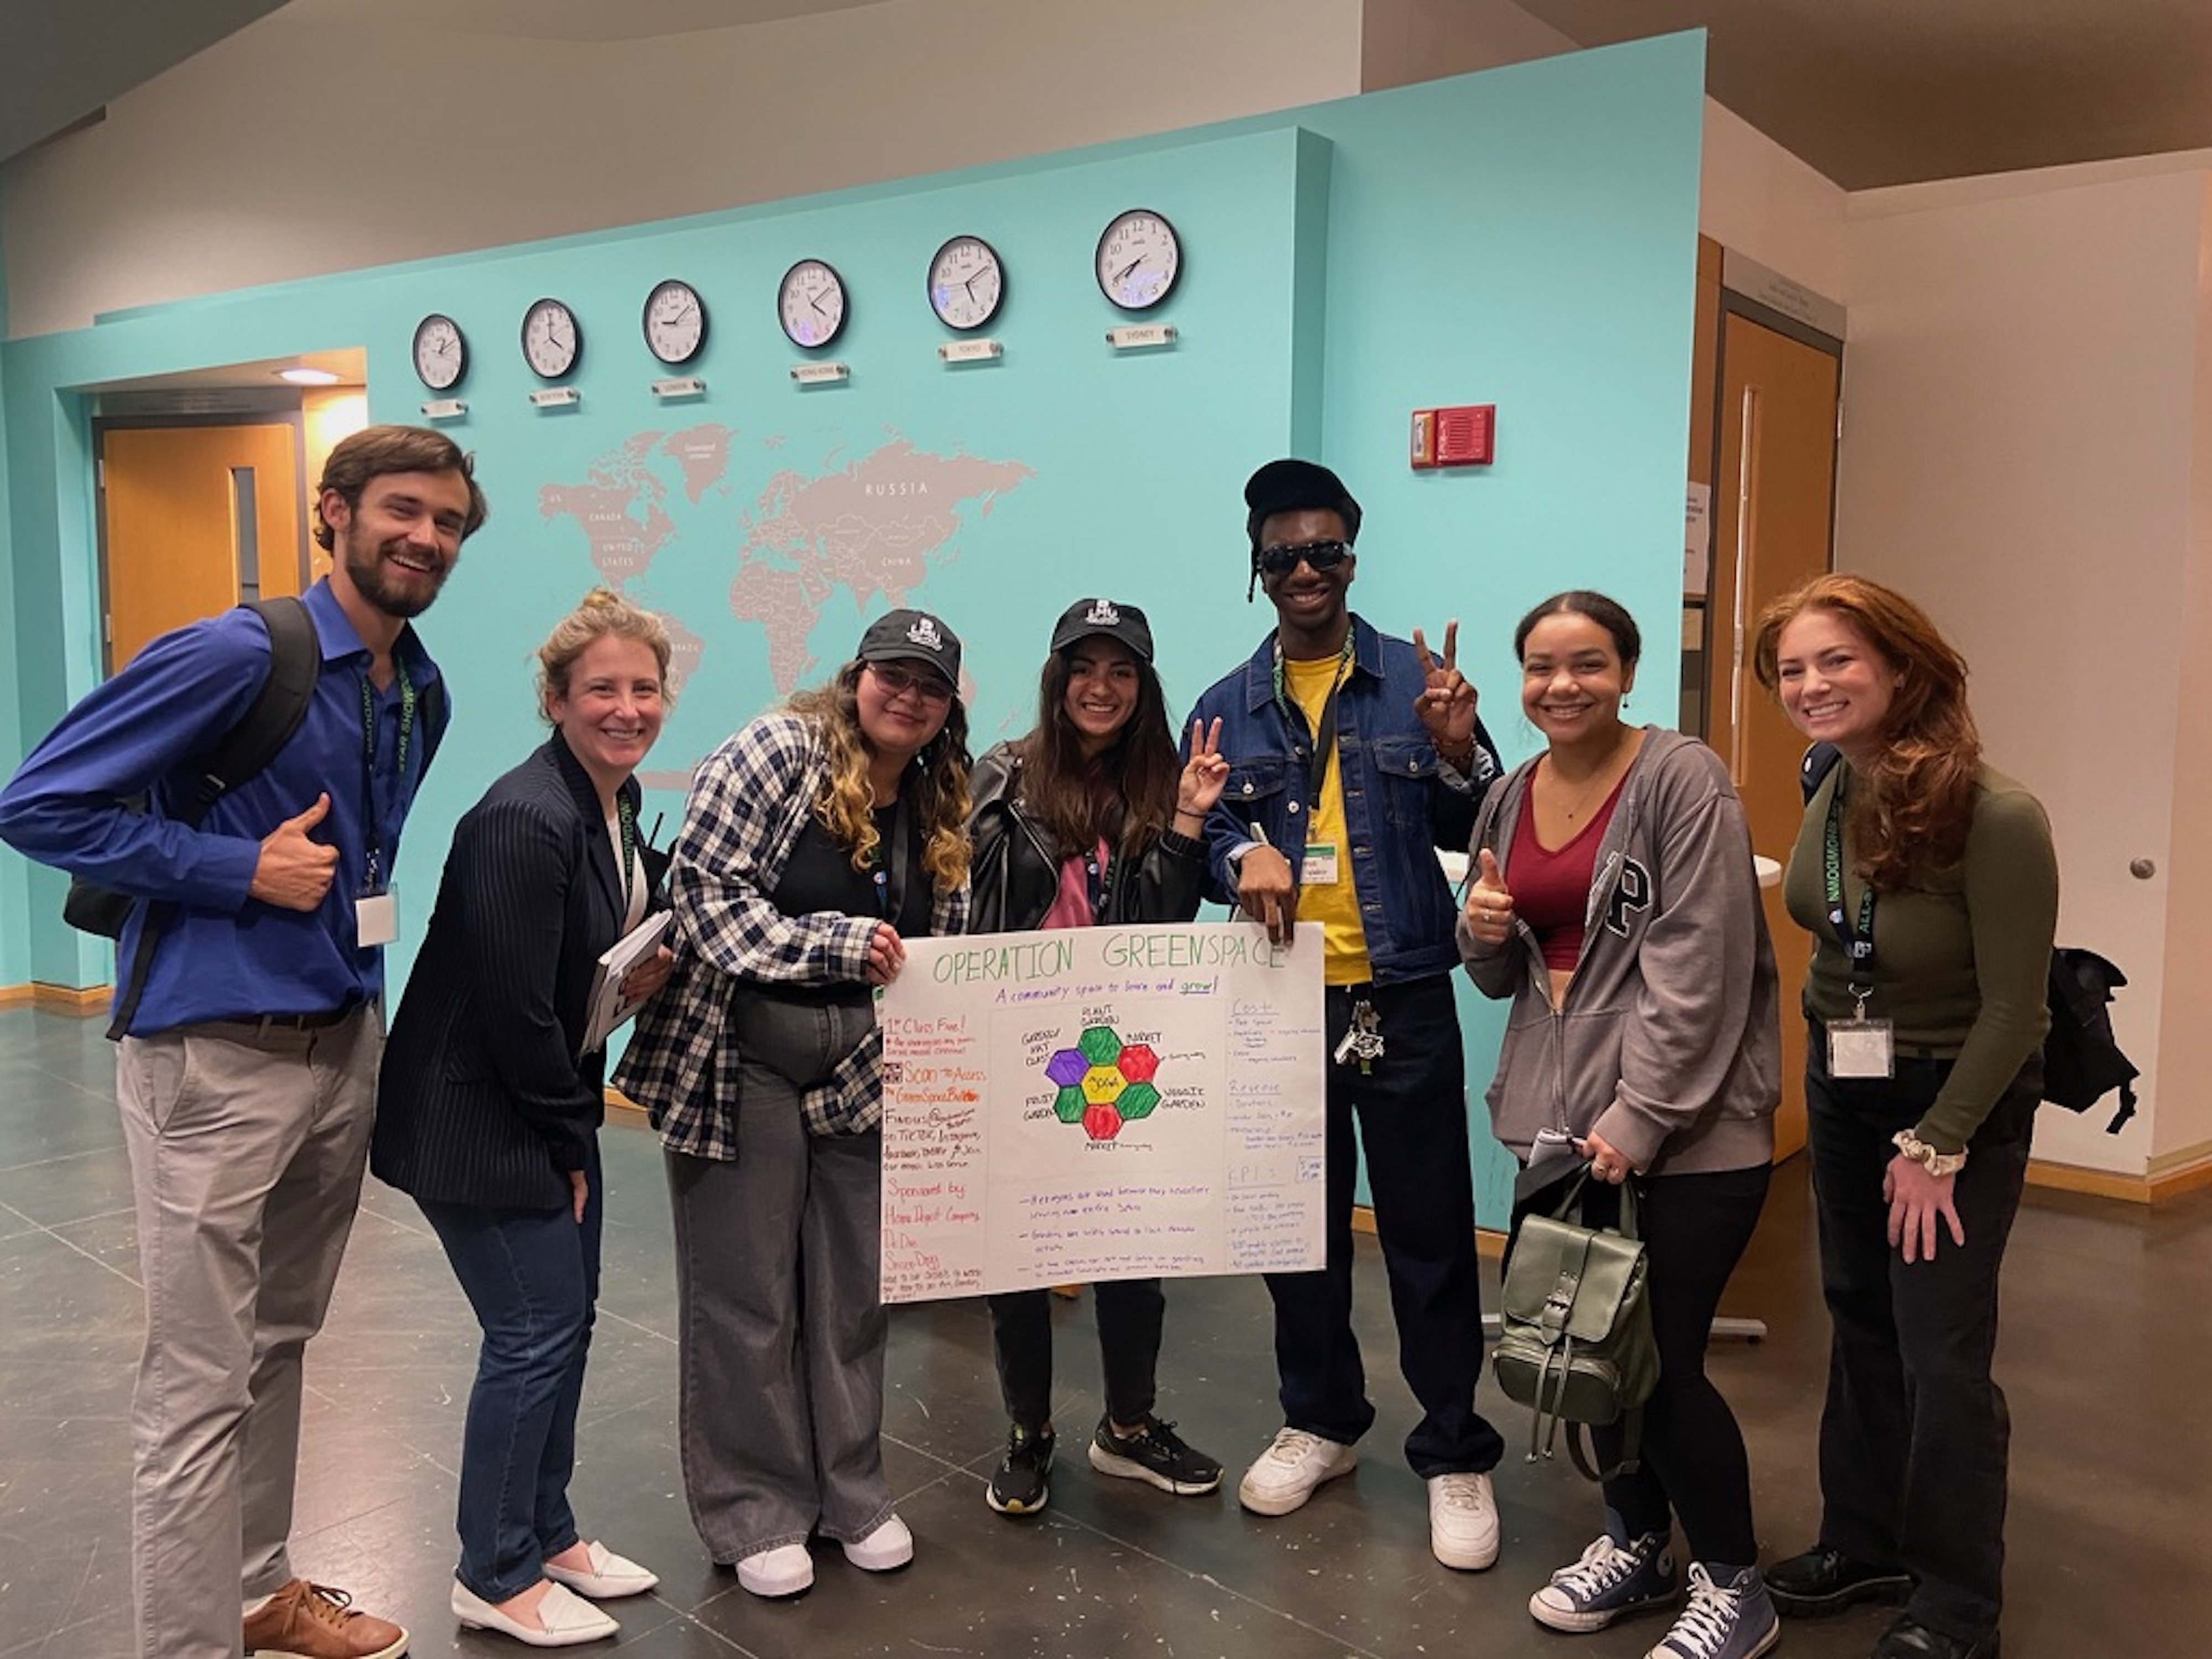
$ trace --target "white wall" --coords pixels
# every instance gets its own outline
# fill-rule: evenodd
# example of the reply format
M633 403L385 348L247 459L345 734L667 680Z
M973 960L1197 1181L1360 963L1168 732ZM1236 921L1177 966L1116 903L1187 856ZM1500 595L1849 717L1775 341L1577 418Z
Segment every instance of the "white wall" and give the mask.
M701 212L1158 132L1557 53L1573 43L1507 0L1130 0L1105 13L1063 0L881 0L881 3L756 25L609 44L377 27L364 7L291 5L112 103L106 120L0 167L8 334L18 337L82 326L100 313L295 278ZM1843 191L1710 100L1700 228L1812 289L1842 299Z
M1847 192L1710 97L1705 101L1699 230L1728 249L1737 252L1833 301L1848 304L1845 224Z
M1115 140L1355 94L1358 89L1360 0L1123 0L1110 9L1038 0L884 0L884 3L778 21L611 44L404 32L287 8L111 104L106 121L37 149L0 172L10 337L81 327L109 309L703 211Z
M2197 1155L2212 1133L2202 1039L2212 940L2185 925L2175 873L2202 889L2209 748L2202 706L2212 646L2203 580L2190 556L2207 537L2208 471L2200 265L2207 181L2197 165L2081 169L1863 193L1851 198L1847 243L1850 322L1838 495L1838 565L1894 582L1926 605L1972 664L1973 703L1992 762L2033 787L2050 811L2062 859L2061 939L2103 951L2131 975L2115 1020L2124 1043L2145 1071L2144 1124L2114 1140L2094 1120L2045 1113L2038 1132L2039 1157L2136 1175ZM2130 876L2134 859L2154 861L2154 880Z

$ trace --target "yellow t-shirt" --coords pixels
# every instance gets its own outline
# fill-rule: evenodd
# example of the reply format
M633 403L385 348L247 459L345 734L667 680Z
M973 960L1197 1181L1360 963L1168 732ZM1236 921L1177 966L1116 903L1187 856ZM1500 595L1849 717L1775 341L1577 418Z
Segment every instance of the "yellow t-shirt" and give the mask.
M1373 977L1352 874L1353 862L1347 840L1338 754L1333 743L1318 797L1304 817L1304 847L1287 854L1295 860L1301 850L1308 855L1307 878L1301 882L1297 919L1322 924L1325 945L1324 981L1330 985L1358 984ZM1330 690L1352 667L1349 662L1335 656L1318 661L1285 661L1285 687L1289 698L1304 714L1310 732L1316 730ZM1311 863L1333 854L1336 872L1333 883L1312 878ZM1308 781L1303 774L1294 776L1290 786L1302 795Z

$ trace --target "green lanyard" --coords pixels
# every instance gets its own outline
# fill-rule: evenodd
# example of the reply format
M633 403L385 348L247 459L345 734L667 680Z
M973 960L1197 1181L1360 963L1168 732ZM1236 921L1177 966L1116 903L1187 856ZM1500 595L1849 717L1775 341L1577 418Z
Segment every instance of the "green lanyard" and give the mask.
M364 891L379 892L382 866L382 825L377 812L374 789L377 726L377 701L366 672L360 679L363 732L363 830L367 855L364 874ZM417 696L403 664L395 661L395 672L400 695L400 713L394 793L404 789Z
M1851 993L1863 1006L1869 989L1859 983L1863 974L1870 971L1875 951L1873 928L1875 894L1871 884L1863 890L1855 930L1850 924L1844 892L1842 842L1842 779L1832 793L1826 816L1823 850L1825 894L1827 919L1850 965Z
M631 899L636 852L637 825L635 807L626 794L617 796L617 814L623 865L621 899L623 919L626 925Z
M1336 729L1335 711L1338 695L1347 676L1346 666L1352 659L1353 635L1349 625L1338 659L1336 673L1311 736L1314 749L1308 760L1309 787L1306 804L1310 812L1317 807L1330 756L1334 750ZM1279 636L1274 647L1272 667L1273 697L1285 720L1303 728L1304 719L1302 709L1295 709L1286 696L1285 659Z

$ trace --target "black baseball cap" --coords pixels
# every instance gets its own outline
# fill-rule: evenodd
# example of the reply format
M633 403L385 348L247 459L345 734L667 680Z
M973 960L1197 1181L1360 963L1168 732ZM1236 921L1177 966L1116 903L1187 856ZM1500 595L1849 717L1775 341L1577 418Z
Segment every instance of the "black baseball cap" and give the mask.
M887 613L867 626L854 655L862 663L915 660L929 663L957 693L958 688L962 647L959 639L941 620L926 611L902 608Z
M1085 637L1102 635L1112 638L1127 648L1140 662L1152 663L1154 653L1152 636L1146 614L1139 608L1102 598L1079 599L1062 614L1054 627L1050 648L1054 653L1065 650Z

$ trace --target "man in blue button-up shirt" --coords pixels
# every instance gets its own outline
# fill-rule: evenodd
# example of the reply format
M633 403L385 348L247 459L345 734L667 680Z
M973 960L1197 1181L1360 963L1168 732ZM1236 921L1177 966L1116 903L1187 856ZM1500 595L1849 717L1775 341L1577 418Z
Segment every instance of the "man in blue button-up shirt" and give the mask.
M465 455L441 433L386 425L351 435L332 451L318 492L318 542L333 554L331 572L303 601L320 651L320 670L301 724L263 772L217 798L196 826L173 816L194 783L193 766L239 724L271 672L271 639L258 615L241 608L164 635L68 713L0 793L0 836L23 854L137 898L118 958L131 963L152 906L162 919L143 989L119 1037L117 1088L133 1181L149 1328L133 1403L135 1644L143 1659L234 1659L242 1648L336 1659L385 1659L405 1650L406 1632L294 1574L288 1554L306 1341L321 1326L358 1200L382 1043L383 943L395 925L388 884L405 817L446 722L438 672L408 622L431 605L486 509Z
M1432 1551L1447 1566L1479 1571L1495 1560L1499 1529L1488 1474L1504 1450L1499 1435L1474 1409L1481 1338L1463 1061L1453 991L1455 907L1435 852L1466 849L1480 788L1497 775L1496 751L1476 716L1474 691L1455 666L1455 623L1433 659L1418 631L1411 643L1382 635L1347 608L1361 510L1334 472L1310 461L1284 459L1261 467L1246 485L1253 574L1276 609L1278 626L1251 658L1204 694L1192 719L1221 722L1220 752L1232 758L1230 780L1208 821L1212 891L1286 942L1299 920L1322 924L1327 1016L1327 1266L1319 1271L1270 1275L1284 1428L1243 1479L1239 1498L1249 1510L1276 1516L1298 1509L1322 1482L1350 1471L1375 1414L1352 1323L1352 1208L1361 1151L1396 1318L1401 1370L1424 1412L1404 1449L1429 1486Z

